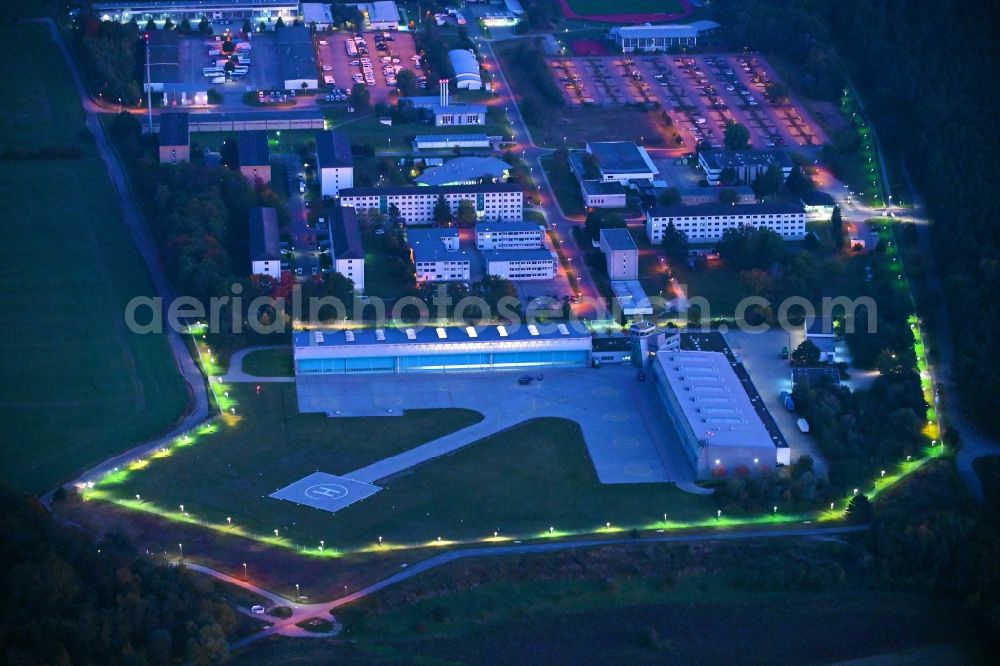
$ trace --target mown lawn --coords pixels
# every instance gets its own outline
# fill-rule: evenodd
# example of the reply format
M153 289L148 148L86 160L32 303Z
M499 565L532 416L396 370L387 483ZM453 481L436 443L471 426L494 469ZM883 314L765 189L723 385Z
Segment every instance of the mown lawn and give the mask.
M162 335L134 335L125 327L124 310L130 298L154 294L148 274L122 221L116 197L91 139L83 133L84 117L67 69L44 26L23 24L0 29L0 77L7 85L0 128L0 143L5 147L36 148L47 145L80 145L85 153L81 159L0 161L0 217L4 222L4 239L0 246L0 285L7 296L0 305L0 317L5 323L1 359L0 417L6 434L0 446L0 477L26 492L44 492L108 457L164 432L181 415L187 402L187 393Z
M263 377L288 377L293 376L293 362L291 349L283 348L279 349L258 350L249 353L243 358L242 369L246 374Z
M369 547L382 535L386 544L424 544L438 540L479 539L498 531L505 535L537 536L549 531L595 530L609 521L615 525L648 524L669 513L672 520L704 519L714 513L710 498L686 494L670 484L600 485L577 423L561 419L536 419L376 483L384 490L333 515L268 497L274 491L315 471L342 475L478 421L481 415L464 410L409 411L403 417L337 418L298 413L293 385L267 385L259 396L250 386L230 388L244 417L236 425L200 439L194 446L176 448L169 457L153 460L145 469L129 472L97 489L129 502L139 493L146 508L175 512L181 503L194 519L225 525L226 517L253 534L268 536L276 529L292 544L313 547L322 539L328 547L346 550Z

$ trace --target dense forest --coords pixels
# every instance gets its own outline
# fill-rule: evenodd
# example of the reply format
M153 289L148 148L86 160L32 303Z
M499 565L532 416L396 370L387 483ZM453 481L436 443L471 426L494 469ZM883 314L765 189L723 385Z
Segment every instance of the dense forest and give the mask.
M995 24L996 6L951 0L929 3L900 0L719 0L715 6L731 43L741 43L791 64L793 82L808 94L833 100L849 80L860 92L892 164L905 163L934 220L932 231L943 294L924 294L931 302L943 298L948 305L950 330L957 352L955 372L964 409L989 432L1000 435L1000 413L994 408L1000 380L994 349L1000 341L1000 306L993 296L1000 288L1000 266L997 259L1000 230L994 219L990 189L999 172L994 157L1000 144L997 125L1000 96L997 88L1000 46L991 27ZM896 192L896 199L909 199L910 192ZM932 319L935 313L926 307L922 315Z
M122 664L219 663L227 659L226 635L235 629L238 621L230 605L219 595L211 579L139 554L125 538L111 534L97 542L89 535L56 523L39 501L0 487L0 500L4 507L0 520L0 591L0 653L5 664Z

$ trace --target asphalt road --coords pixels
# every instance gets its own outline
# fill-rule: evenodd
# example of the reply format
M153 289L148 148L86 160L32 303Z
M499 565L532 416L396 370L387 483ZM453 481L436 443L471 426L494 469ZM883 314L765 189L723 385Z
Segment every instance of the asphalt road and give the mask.
M173 299L174 293L160 265L158 251L135 199L124 168L117 153L99 121L99 114L104 110L91 99L77 66L60 33L51 19L43 19L50 29L53 39L67 63L84 108L86 125L93 136L100 155L107 167L108 173L119 199L124 222L129 229L136 247L147 267L157 294L162 297L165 307ZM158 448L164 442L194 427L210 416L205 380L188 351L181 336L173 330L166 330L167 341L178 367L188 387L189 398L188 413L173 430L160 439L142 444L102 463L82 474L74 483L93 478Z
M492 547L480 547L448 551L419 562L395 574L352 593L331 601L315 604L300 604L226 574L204 566L191 564L185 566L225 582L237 585L267 598L278 604L293 608L291 617L283 619L266 618L272 625L255 634L229 645L231 650L236 650L271 635L306 637L322 637L323 635L308 632L295 625L312 617L331 619L334 610L435 568L461 559L550 553L574 549L613 545L643 545L651 543L686 543L710 541L730 541L772 538L827 538L868 530L866 525L818 528L763 530L656 536L639 538L572 540L545 543L515 544Z

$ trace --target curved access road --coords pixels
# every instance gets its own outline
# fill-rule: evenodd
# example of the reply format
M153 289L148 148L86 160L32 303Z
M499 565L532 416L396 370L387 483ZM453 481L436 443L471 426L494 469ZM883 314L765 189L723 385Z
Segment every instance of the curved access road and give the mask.
M106 165L109 176L119 200L123 219L146 266L157 294L166 305L173 299L174 293L160 265L158 251L135 199L122 162L100 123L99 116L103 109L91 99L75 60L52 19L37 19L49 27L53 40L66 62L78 92L84 110L86 126L93 137L100 156ZM188 387L189 399L189 411L171 431L157 440L141 444L84 472L74 483L90 480L160 447L178 435L189 430L207 419L210 415L206 384L203 376L189 353L180 334L166 327L166 339L178 368Z
M291 617L277 620L261 631L231 644L230 649L235 650L261 639L273 635L296 637L324 637L332 634L314 634L296 625L315 616L329 620L334 610L435 568L461 559L549 553L574 549L613 545L639 545L653 543L682 543L780 538L830 539L845 534L862 532L869 528L865 525L846 525L833 527L816 527L801 529L783 529L728 531L709 533L666 535L637 538L570 540L552 542L469 548L445 552L422 561L384 579L350 594L328 602L312 604L300 604L219 571L199 565L187 564L189 568L211 576L221 581L239 586L292 609Z

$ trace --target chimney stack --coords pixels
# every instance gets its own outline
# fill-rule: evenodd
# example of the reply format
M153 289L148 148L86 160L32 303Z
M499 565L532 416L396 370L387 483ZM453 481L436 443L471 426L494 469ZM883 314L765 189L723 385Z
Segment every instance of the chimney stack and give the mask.
M443 108L449 105L449 83L448 79L439 79L440 93L440 104Z

